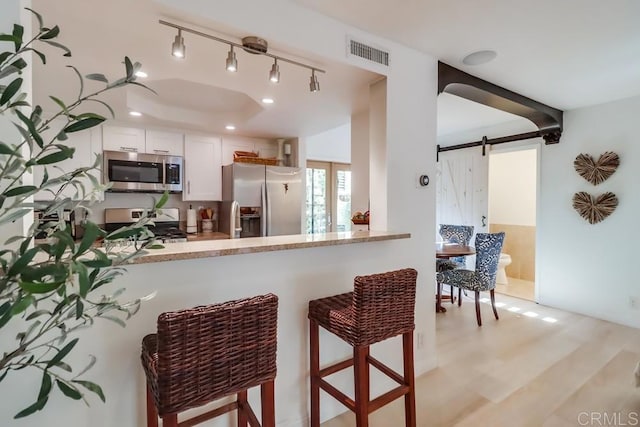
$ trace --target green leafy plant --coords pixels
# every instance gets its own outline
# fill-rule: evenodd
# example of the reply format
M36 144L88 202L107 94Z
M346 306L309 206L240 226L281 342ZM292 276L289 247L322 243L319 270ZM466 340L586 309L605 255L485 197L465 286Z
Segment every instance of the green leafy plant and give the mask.
M81 105L97 103L114 116L112 108L99 98L102 93L129 85L137 85L135 74L141 65L124 57L125 76L111 82L102 74L89 74L83 78L78 70L70 66L70 71L78 75L79 93L70 103L50 95L58 110L44 120L42 106L30 106L23 90L23 71L29 69L23 55L32 53L34 59L46 64L46 56L39 47L47 45L63 52L64 56L71 56L69 49L55 41L60 31L57 26L46 27L39 13L32 11L37 23L37 33L26 41L23 27L16 24L11 34L0 34L0 43L11 46L7 51L0 51L0 80L9 83L0 87L0 115L10 117L16 129L16 144L0 140L0 228L34 213L33 208L41 209L44 215L58 214L59 221L35 221L26 234L10 237L0 251L0 335L3 346L13 342L9 348L0 349L0 388L7 375L17 375L24 369L36 369L42 373L41 385L34 403L21 410L15 418L24 417L43 408L55 389L71 399L87 401L84 393L89 390L104 401L105 397L100 386L81 377L97 360L92 356L86 367L78 372L67 362L67 357L76 346L79 338L73 336L78 329L89 327L98 319L110 320L122 326L139 308L141 300L118 302L123 289L104 295L105 286L123 273L123 266L144 253L145 249L154 248L153 234L147 229L155 212L167 202L168 194L163 195L136 224L108 233L91 221L86 221L84 235L80 241L74 241L70 229L62 219L64 210L87 211L97 192L105 189L93 175L101 163L99 156L93 164L50 178L47 170L74 155L74 148L66 145L67 135L100 125L106 118L94 112L76 113ZM29 200L37 191L47 191L53 195L53 201L36 204ZM27 184L25 177L36 167L45 169L41 182ZM102 88L85 94L84 78L99 82ZM123 240L135 242L126 249L112 243ZM54 137L45 137L61 120L63 125L54 131ZM64 196L66 188L74 190L74 197ZM35 239L38 233L46 235L46 239ZM107 244L100 248L95 245L102 240Z

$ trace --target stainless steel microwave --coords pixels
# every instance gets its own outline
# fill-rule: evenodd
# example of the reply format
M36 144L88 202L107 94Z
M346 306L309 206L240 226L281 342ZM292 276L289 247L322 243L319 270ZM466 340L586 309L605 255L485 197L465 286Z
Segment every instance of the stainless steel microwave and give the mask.
M133 152L103 151L103 183L112 183L109 191L124 192L163 192L167 190L172 193L183 192L183 157L177 156L146 154Z

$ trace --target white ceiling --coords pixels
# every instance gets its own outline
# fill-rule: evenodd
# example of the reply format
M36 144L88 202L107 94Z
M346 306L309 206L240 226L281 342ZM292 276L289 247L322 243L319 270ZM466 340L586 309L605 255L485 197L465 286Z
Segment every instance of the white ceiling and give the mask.
M73 58L64 58L55 50L47 49L49 64L34 66L34 102L53 108L49 95L70 99L77 94L77 77L63 65L72 64L83 74L102 72L111 80L124 75L123 59L125 55L142 64L149 77L140 81L157 91L157 95L135 86L109 93L104 99L115 109L118 120L178 129L192 129L220 134L231 133L224 128L227 123L237 126L235 133L248 136L274 138L312 135L347 123L352 113L368 109L368 85L381 77L371 72L288 50L286 46L269 46L269 52L326 70L327 74L318 74L321 91L314 94L309 91L310 70L279 61L281 80L279 84L272 84L268 78L273 61L268 57L250 54L237 49L238 73L228 73L224 67L229 46L185 33L186 59L178 60L170 56L171 44L177 31L157 23L159 19L171 21L236 42L245 34L234 34L232 29L196 27L193 20L184 23L151 0L64 0L63 4L49 0L32 0L33 8L43 15L46 25L59 25L61 29L60 41L73 51ZM133 118L128 115L129 109L145 112L143 117ZM270 106L261 102L263 97L273 98L276 102ZM97 83L89 82L88 89L101 87Z
M566 110L597 104L640 94L640 0L539 0L535 1L493 0L456 1L446 0L348 0L290 0L348 24L430 54L449 65L553 107ZM441 94L438 100L438 135L453 134L503 123L520 121L518 129L530 130L531 121L452 96ZM461 59L473 52L487 49L495 50L498 58L484 65L466 66Z
M97 0L65 0L63 4L46 0L32 0L33 7L44 15L47 23L60 25L62 32L60 40L72 49L75 57L66 61L58 55L49 55L50 65L34 69L34 96L36 102L51 105L47 95L70 96L76 87L73 75L61 65L71 63L83 73L102 72L112 79L122 75L122 58L125 54L142 63L149 76L145 83L157 90L157 98L137 88L110 94L106 100L115 107L119 120L132 120L127 114L128 109L141 109L148 113L135 121L146 124L224 133L224 125L232 121L239 129L235 132L249 136L284 137L311 135L346 123L352 113L365 109L368 102L368 84L380 77L376 74L289 49L285 46L270 46L270 52L326 69L328 73L319 75L322 90L314 95L308 91L309 73L304 69L281 62L281 84L267 82L271 59L238 51L239 73L229 73L223 68L228 46L186 34L187 58L183 61L174 60L169 53L175 30L157 24L158 19L186 19L188 27L198 22L201 31L236 40L245 35L223 27L207 28L205 22L178 16L149 0L112 0L107 3ZM640 94L640 0L540 0L533 2L502 0L451 1L447 0L413 0L401 2L385 0L290 0L352 25L428 53L455 67L551 106L565 110L591 105ZM528 128L530 121L449 95L440 95L438 102L438 134L443 135L519 120ZM461 61L466 54L483 49L495 49L499 54L493 62L477 66L465 66ZM273 97L277 102L269 107L259 101L266 96Z
M382 0L291 0L351 25L431 54L440 60L469 73L553 107L565 110L596 104L640 94L640 0L539 0L535 1L491 0L458 1L444 0L408 0L404 1ZM473 51L493 49L499 54L495 60L484 65L468 66L462 64L462 58Z

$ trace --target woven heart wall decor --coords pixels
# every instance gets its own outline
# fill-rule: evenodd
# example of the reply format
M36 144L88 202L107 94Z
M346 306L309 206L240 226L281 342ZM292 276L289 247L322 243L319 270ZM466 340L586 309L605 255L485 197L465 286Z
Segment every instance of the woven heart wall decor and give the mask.
M619 165L619 157L616 153L608 151L602 154L596 162L590 154L579 154L574 161L574 167L578 174L592 184L597 185L609 178L615 172Z
M579 192L574 194L573 199L573 208L586 220L591 224L595 224L601 222L614 212L618 204L618 198L612 192L607 192L600 195L595 198L590 194L586 192Z

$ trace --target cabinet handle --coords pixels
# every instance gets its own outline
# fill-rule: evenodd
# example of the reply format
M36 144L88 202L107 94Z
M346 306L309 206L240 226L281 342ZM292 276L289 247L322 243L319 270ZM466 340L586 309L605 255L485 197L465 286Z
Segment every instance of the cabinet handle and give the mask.
M152 151L159 153L169 153L169 150L165 150L155 149Z
M120 149L123 151L133 152L137 152L138 150L137 148L133 147L122 147L121 145Z

